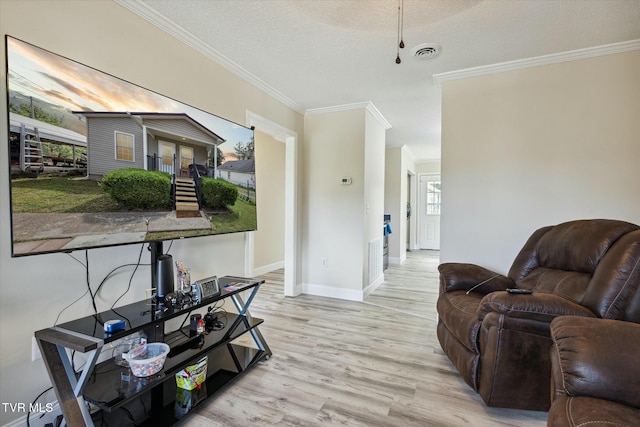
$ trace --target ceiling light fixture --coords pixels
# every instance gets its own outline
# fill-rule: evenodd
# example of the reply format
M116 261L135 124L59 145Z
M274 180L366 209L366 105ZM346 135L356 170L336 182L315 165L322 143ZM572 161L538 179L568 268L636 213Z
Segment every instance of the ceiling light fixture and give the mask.
M395 60L396 64L400 64L401 60L399 54L399 49L404 48L403 33L403 0L398 0L398 18L397 41L397 56Z

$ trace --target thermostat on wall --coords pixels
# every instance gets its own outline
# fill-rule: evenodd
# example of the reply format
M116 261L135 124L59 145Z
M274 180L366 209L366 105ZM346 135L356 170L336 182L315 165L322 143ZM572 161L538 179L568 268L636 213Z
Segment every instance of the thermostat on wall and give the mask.
M351 185L352 183L352 178L350 177L342 177L340 182L342 186L343 185Z

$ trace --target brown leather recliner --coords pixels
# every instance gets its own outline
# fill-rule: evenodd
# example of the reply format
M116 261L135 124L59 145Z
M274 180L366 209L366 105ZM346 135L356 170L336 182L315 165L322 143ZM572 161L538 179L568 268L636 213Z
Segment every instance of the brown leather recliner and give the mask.
M474 264L446 263L440 265L440 293L437 303L438 319L437 334L442 348L469 386L479 393L488 406L546 410L550 407L550 381L551 371L549 353L552 344L549 327L551 321L558 316L567 315L604 318L640 322L640 226L622 221L598 219L573 221L536 230L518 254L506 277ZM506 292L508 288L529 289L532 294L513 294Z
M547 421L548 427L598 426L619 427L640 425L640 325L632 322L623 322L615 320L560 316L551 322L551 334L554 344L550 352L552 371L552 402Z

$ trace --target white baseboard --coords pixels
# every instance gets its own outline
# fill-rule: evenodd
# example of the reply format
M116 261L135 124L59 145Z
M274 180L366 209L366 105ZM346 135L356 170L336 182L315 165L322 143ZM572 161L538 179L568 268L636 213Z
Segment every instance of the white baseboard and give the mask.
M294 289L294 295L291 296L298 296L302 294L303 294L303 285L298 283L299 284L295 284Z
M363 296L363 300L372 292L378 288L384 281L384 274L381 274L377 279L364 289Z
M302 292L306 294L318 296L334 298L346 300L362 302L364 298L363 291L355 289L347 289L324 285L314 284L302 284Z
M257 276L265 274L285 267L285 263L284 260L267 265L258 267L254 267L251 276Z
M406 260L406 254L399 258L397 257L389 257L389 264L398 265L402 265Z

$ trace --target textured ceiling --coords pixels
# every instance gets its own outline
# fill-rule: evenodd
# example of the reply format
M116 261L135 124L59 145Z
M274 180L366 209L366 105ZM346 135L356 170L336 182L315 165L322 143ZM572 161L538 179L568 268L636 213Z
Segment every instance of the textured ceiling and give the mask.
M210 51L215 51L265 86L274 89L300 111L311 109L371 101L392 126L387 132L387 147L407 145L419 160L440 158L440 91L432 81L435 74L631 40L640 39L640 0L404 0L404 41L406 46L400 53L402 64L395 64L399 0L121 0L121 4L129 7L154 22L160 17L180 34L187 34ZM425 42L436 42L442 46L442 54L431 60L418 60L411 57L411 48Z

